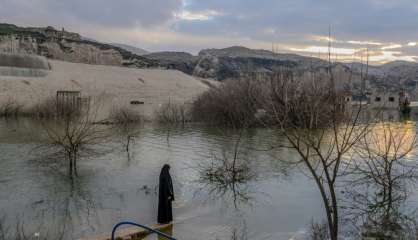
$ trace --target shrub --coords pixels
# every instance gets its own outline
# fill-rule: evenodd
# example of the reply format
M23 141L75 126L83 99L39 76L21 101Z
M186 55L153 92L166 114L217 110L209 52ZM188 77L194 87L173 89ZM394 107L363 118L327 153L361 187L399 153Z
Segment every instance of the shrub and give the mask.
M262 109L263 91L261 82L254 79L237 79L227 81L217 87L214 87L201 95L193 104L191 112L193 120L201 122L205 122L211 124L220 125L247 126L257 124L257 117L256 113Z
M21 115L22 106L11 99L8 99L7 101L3 103L0 107L0 116L8 118L9 117L17 117L20 113Z
M27 111L25 115L26 115L37 118L52 118L56 117L57 113L57 103L55 98L51 97L37 104Z
M112 122L118 124L125 124L134 123L138 123L142 121L142 116L138 113L131 109L125 107L121 107L119 108L115 108L111 111L110 116L111 123Z
M169 103L162 104L158 110L157 110L155 115L158 122L166 124L183 124L189 121L190 121L190 115L185 104L182 104L169 102Z

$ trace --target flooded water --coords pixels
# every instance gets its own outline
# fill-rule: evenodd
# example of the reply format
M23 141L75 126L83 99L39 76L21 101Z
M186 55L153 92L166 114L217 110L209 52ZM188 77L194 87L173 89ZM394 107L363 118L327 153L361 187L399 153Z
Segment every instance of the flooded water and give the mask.
M172 232L175 237L186 240L199 239L254 239L273 240L304 239L305 233L312 219L323 220L323 210L317 189L313 182L298 169L290 167L286 162L297 159L295 155L287 150L264 151L276 135L271 129L255 129L244 133L240 144L239 159L245 160L251 170L251 177L233 186L226 187L201 180L201 167L210 165L214 158L233 155L236 135L228 135L225 130L197 127L190 127L171 129L153 126L143 126L131 146L131 151L129 157L124 148L123 141L124 137L115 134L110 142L100 148L101 154L78 161L79 177L73 182L69 181L64 172L51 168L46 164L40 164L37 148L41 143L43 133L39 125L29 121L0 121L0 218L12 236L18 226L29 235L38 232L41 238L57 239L61 236L65 239L73 239L111 232L113 226L120 221L129 220L144 224L155 225L158 199L157 192L159 171L165 163L170 164L176 198L173 207L175 221Z

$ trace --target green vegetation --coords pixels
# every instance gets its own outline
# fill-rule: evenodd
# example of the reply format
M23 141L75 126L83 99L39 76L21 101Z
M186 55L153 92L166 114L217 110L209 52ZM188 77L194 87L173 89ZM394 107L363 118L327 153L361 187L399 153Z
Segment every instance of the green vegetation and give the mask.
M16 25L3 23L1 24L0 25L0 35L4 35L16 33L19 29Z

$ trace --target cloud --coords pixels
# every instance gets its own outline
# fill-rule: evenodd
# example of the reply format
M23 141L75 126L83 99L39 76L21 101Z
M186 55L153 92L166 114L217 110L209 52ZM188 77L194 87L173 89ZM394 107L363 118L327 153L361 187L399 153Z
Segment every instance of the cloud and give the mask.
M36 23L40 20L48 20L50 25L59 24L72 23L76 22L80 23L93 24L104 26L117 26L121 27L141 25L144 26L155 26L166 22L173 18L176 12L180 10L182 6L182 0L160 0L156 1L142 0L122 0L118 1L110 0L73 0L69 1L65 0L15 0L11 1L5 0L0 0L0 16L1 20L6 21L12 19L18 19L23 17L23 19L32 20L32 23Z
M390 44L392 45L385 46L380 49L384 50L388 50L393 49L402 48L402 45L400 44Z
M181 20L198 21L203 21L212 19L213 17L222 15L222 13L217 11L209 10L203 11L193 12L185 10L176 15L176 17Z
M384 44L380 42L368 41L360 41L350 40L352 41L347 41L347 43L357 45L367 45L380 46Z
M350 48L338 48L332 47L329 49L327 46L308 46L310 47L300 48L290 48L291 51L301 52L312 53L325 53L329 52L330 49L331 50L331 53L334 54L352 55L356 53L357 51L356 49Z
M381 55L371 56L369 60L373 62L384 63L392 61L407 61L416 62L416 61L418 58L418 56L416 56L402 55L402 52L394 51L382 51Z
M324 50L321 46L328 42L328 29L331 24L331 40L334 50L339 54L347 55L365 48L379 53L379 61L399 58L413 60L418 53L417 45L418 33L415 29L418 24L418 2L414 0L352 0L348 1L310 0L265 0L261 1L245 0L160 0L154 1L144 0L0 0L0 22L8 22L26 26L44 26L51 25L58 28L62 27L102 41L126 43L153 50L183 50L195 53L200 49L215 47L225 47L232 45L243 45L249 47L271 49L272 43L284 52L296 52L302 54L309 54ZM389 50L400 50L395 52Z
M202 36L190 34L179 33L163 27L157 27L152 29L142 28L137 28L134 30L128 28L124 29L119 28L97 27L92 27L86 30L86 32L105 42L119 42L142 47L145 49L152 51L187 51L196 54L203 48L223 48L237 45L260 49L271 49L271 43L267 42L254 40L243 37L231 37L214 35L212 36ZM286 51L292 46L277 44L276 47L281 49L281 51Z
M323 42L332 42L336 43L337 42L341 43L342 41L335 39L337 38L327 36L315 35L311 37L314 41Z
M328 33L328 26L331 25L333 34L341 35L346 39L355 39L359 37L369 39L376 38L386 42L392 41L394 42L399 41L400 36L405 35L417 35L413 29L418 23L418 19L415 17L418 13L418 8L412 7L418 5L415 0L402 0L398 1L390 0L379 1L375 0L361 0L339 1L317 0L318 1L304 0L272 0L254 1L232 0L212 0L200 1L190 1L186 9L196 11L210 9L222 12L227 13L225 17L212 23L213 28L206 28L207 31L216 31L216 28L223 23L225 28L237 30L247 35L254 34L253 30L268 27L275 27L279 35L285 35L291 33L299 33L299 35ZM188 31L198 31L197 26L189 26L185 25L183 30ZM390 30L393 34L387 34Z

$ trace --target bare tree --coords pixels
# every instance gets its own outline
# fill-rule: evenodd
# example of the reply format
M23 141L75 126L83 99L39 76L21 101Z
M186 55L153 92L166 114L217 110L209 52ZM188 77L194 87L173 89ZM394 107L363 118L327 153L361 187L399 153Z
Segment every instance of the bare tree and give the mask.
M271 77L269 86L271 93L269 101L266 105L281 133L288 142L279 146L292 149L299 155L300 161L307 170L309 176L313 178L319 190L325 210L329 233L331 240L338 240L340 225L340 208L337 187L337 181L345 170L345 157L352 147L360 141L369 130L370 126L365 119L361 119L361 106L354 108L345 104L343 94L337 89L331 70L327 74L311 73L310 79L303 79L297 78L292 71L283 71Z
M125 139L124 143L125 149L129 157L129 152L131 143L140 132L139 126L142 121L142 116L137 113L127 108L115 108L112 112L110 117L112 122L116 124L116 129Z
M326 222L319 223L312 220L309 231L309 236L311 240L325 240L329 239L329 233L328 229L327 224Z
M401 208L407 199L409 194L407 188L418 180L418 162L409 160L415 155L414 151L417 146L417 135L414 124L408 123L381 122L375 126L372 130L359 141L355 148L355 155L353 165L352 179L348 193L351 197L350 213L359 224L365 225L371 231L377 231L385 235L393 236L405 231L402 226L409 217Z
M65 111L63 113L48 121L43 121L42 126L46 133L47 137L46 145L45 143L39 148L47 152L52 152L50 160L58 161L62 158L64 158L68 167L68 176L72 178L78 175L77 168L78 160L85 155L98 153L94 150L94 146L104 142L107 138L108 134L103 125L96 124L96 120L99 107L98 103L93 104L91 103L81 109L79 108L73 108L73 106L64 106Z
M234 134L225 134L225 139L232 139L231 149L222 148L220 155L213 153L210 162L203 163L197 166L197 168L200 174L200 183L204 183L204 188L217 197L231 195L235 208L238 208L238 203L246 203L251 199L247 187L248 182L255 179L256 176L249 166L248 160L242 152L242 139L245 129L244 127L239 129L234 129L230 132Z

